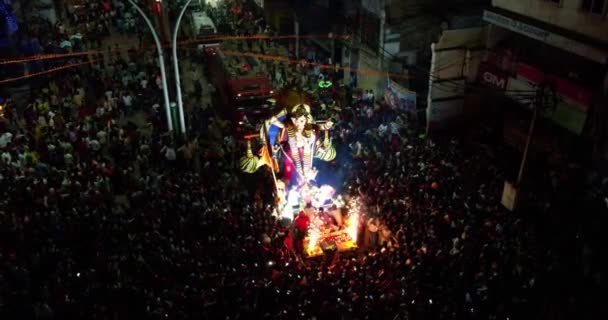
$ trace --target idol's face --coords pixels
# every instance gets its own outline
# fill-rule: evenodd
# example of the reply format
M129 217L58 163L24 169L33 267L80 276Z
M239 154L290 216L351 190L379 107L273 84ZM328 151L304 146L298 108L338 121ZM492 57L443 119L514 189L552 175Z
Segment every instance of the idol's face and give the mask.
M307 123L307 117L304 115L294 119L294 124L298 130L298 131L302 131Z

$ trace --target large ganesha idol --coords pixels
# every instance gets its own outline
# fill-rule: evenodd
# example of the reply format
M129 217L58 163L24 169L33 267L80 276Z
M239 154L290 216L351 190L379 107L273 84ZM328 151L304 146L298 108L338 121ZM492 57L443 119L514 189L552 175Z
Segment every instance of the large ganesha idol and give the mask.
M247 155L240 159L241 170L248 173L253 173L260 167L267 164L272 168L273 175L277 173L291 185L301 186L309 184L316 180L317 171L313 164L314 157L323 161L331 161L335 158L336 153L329 136L329 130L333 124L330 120L322 123L316 123L310 112L310 106L306 104L298 104L288 110L284 109L263 124L259 135L262 145L258 153L260 157L255 156L251 150L251 141L247 140ZM277 159L283 159L282 170L279 170Z

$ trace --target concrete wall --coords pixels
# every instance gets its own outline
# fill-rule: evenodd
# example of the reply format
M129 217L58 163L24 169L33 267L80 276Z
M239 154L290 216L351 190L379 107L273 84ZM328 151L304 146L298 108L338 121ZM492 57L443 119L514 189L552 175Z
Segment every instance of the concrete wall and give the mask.
M549 1L539 0L492 0L493 6L497 7L539 20L572 31L579 33L606 43L608 43L608 20L606 17L606 12L602 15L598 15L587 13L580 9L582 0L562 0L562 5L557 5Z
M370 89L375 91L376 96L380 96L384 90L386 84L387 78L386 74L378 70L378 59L377 54L365 49L359 49L358 78L358 87L366 90Z
M427 133L431 134L436 130L447 129L461 120L464 110L466 89L466 83L475 79L481 58L480 50L484 45L487 35L487 28L467 28L467 29L445 30L438 42L432 45L434 52L431 62L431 72L433 76L429 82L429 90L427 100Z

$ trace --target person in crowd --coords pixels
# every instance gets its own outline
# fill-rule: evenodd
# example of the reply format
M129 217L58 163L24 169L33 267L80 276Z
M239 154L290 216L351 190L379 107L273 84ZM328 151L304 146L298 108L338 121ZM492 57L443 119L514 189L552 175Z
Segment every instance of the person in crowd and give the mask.
M379 228L377 219L373 217L372 217L368 219L367 223L368 241L367 245L371 248L373 249L377 247L378 241L378 234Z

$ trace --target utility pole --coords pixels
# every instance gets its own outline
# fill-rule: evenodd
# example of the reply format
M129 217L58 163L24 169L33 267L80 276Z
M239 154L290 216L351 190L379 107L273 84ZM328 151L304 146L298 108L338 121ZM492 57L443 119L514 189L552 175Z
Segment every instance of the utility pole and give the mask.
M378 51L378 67L379 71L383 71L383 64L385 56L385 35L386 13L384 9L383 8L380 14L380 21Z
M336 65L335 58L335 38L333 32L329 32L328 35L329 40L330 38L330 63L328 64L332 65L332 71L335 70L335 63Z
M526 164L528 159L529 151L533 136L536 123L539 115L542 115L547 109L553 109L556 105L557 101L554 88L548 86L547 82L543 82L536 91L534 100L531 105L533 113L529 128L525 146L523 152L522 158L515 184L505 182L501 203L508 209L511 211L515 210L517 206L521 189L521 185ZM551 89L551 96L547 97L546 89Z
M293 13L294 23L294 33L296 38L295 39L295 58L298 59L299 59L300 43L300 26L297 14Z
M537 119L539 111L538 112L538 107L534 106L533 109L533 115L531 120L525 145L518 173L515 184L515 187L518 188L520 187L523 176L524 171L528 156L529 149L534 131L535 126Z
M542 83L537 90L536 93L535 99L532 106L533 112L533 116L529 128L525 146L518 174L516 181L516 187L520 187L523 178L523 174L527 160L529 149L532 139L535 127L536 122L538 118L539 113L542 113L546 110L555 107L555 98L553 93L553 99L547 100L546 92L547 87L547 83Z

